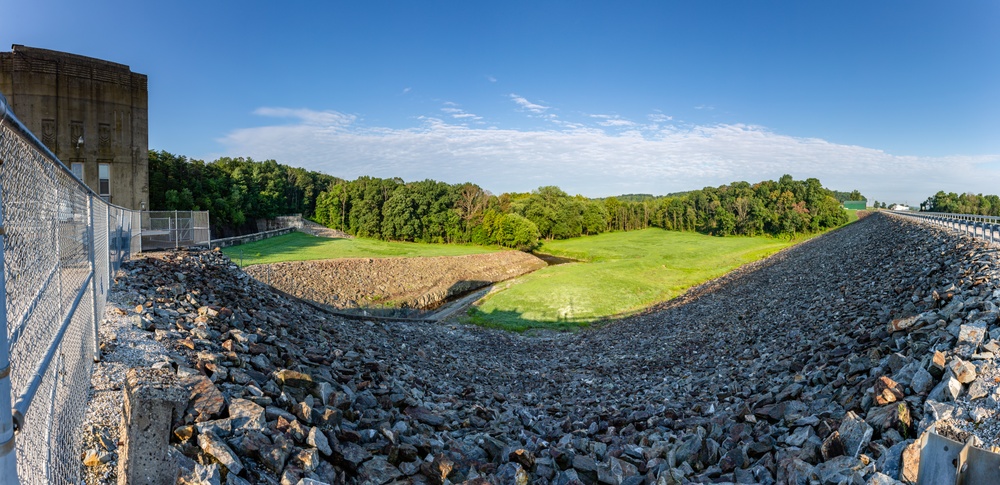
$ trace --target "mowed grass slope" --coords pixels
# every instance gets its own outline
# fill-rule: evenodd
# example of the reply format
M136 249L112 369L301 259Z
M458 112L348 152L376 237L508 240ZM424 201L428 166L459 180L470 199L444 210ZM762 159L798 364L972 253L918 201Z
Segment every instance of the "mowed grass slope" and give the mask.
M514 330L534 328L571 328L604 318L632 313L677 296L690 287L718 277L746 263L758 260L793 244L789 240L766 237L719 237L654 229L611 233L545 243L541 252L585 261L548 267L509 282L506 288L488 296L469 312L472 323Z
M391 242L360 238L322 238L299 232L293 232L286 235L223 249L224 253L233 261L244 266L289 261L320 260L327 259L373 257L411 257L456 256L494 252L500 249L494 248L466 245L433 244L402 242Z

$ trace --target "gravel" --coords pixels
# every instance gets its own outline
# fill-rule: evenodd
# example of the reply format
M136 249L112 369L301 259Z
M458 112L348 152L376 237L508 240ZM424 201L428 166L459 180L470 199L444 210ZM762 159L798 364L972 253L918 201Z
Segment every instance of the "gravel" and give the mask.
M88 406L83 425L83 455L92 453L99 459L103 457L106 467L83 467L84 480L87 484L110 483L117 460L116 449L120 439L119 424L122 418L123 402L122 388L128 368L149 367L156 363L168 360L168 353L162 342L155 340L152 334L139 328L135 321L142 318L131 311L139 300L138 295L121 284L115 284L109 293L103 321L99 329L102 354L102 360L94 364ZM124 272L120 271L116 279L125 278Z

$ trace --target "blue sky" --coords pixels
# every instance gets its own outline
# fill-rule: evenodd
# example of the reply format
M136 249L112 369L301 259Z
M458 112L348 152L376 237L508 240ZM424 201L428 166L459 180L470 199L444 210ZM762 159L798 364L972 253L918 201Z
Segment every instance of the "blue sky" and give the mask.
M0 48L16 44L60 50L119 62L149 76L150 147L209 161L223 155L270 159L351 179L361 175L474 182L496 193L553 185L592 197L636 192L660 194L743 180L817 177L831 189L858 189L875 200L917 203L938 190L1000 193L1000 2L859 1L517 2L345 2L177 1L169 2L33 0L29 2L5 1L0 19Z

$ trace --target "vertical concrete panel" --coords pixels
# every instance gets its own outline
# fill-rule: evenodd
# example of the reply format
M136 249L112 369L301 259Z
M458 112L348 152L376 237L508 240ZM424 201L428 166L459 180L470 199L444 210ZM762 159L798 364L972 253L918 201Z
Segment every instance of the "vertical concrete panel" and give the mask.
M176 483L179 465L170 457L169 439L175 417L183 413L187 405L188 394L177 381L176 377L170 370L141 368L128 370L124 391L124 407L121 434L123 442L119 457L118 481L120 485L132 484L169 485Z

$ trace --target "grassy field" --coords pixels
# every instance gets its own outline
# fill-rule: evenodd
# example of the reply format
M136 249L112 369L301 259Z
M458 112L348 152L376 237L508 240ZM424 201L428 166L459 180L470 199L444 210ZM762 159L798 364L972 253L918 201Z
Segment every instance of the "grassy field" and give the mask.
M793 244L789 240L764 237L714 237L701 234L647 229L639 231L606 234L545 243L541 251L558 256L577 259L585 262L551 266L509 282L506 288L489 296L469 312L469 319L472 323L518 331L533 328L572 328L604 318L631 313L679 295L686 289L722 275L746 263L755 261Z
M389 242L363 238L341 239L322 238L299 232L293 232L286 235L275 237L260 241L222 249L233 261L244 266L278 262L363 257L409 257L454 256L495 252L499 249L486 247L459 245L431 244L400 242Z

